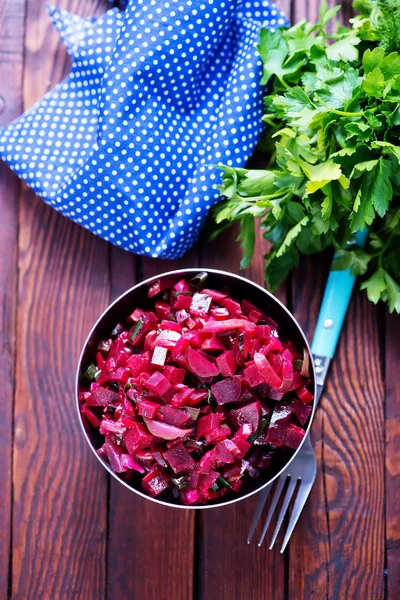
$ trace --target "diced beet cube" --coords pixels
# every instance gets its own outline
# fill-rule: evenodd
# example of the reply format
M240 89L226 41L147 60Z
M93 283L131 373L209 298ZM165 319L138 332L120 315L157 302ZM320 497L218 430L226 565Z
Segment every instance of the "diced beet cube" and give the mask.
M208 390L203 388L199 388L199 389L193 391L189 398L187 402L187 404L191 406L195 406L205 398L208 396Z
M144 346L145 350L149 350L152 351L156 345L156 341L158 336L157 331L153 330L155 331L150 331L145 337Z
M208 474L212 468L214 464L215 460L213 450L210 450L201 458L197 466L197 469L199 473L204 474Z
M237 368L237 364L234 358L233 354L231 350L224 351L224 353L217 357L216 362L217 360L217 365L221 373L225 377L233 377Z
M204 435L215 429L219 427L224 417L224 414L209 413L209 414L199 418L197 422L196 430L196 434L197 438L204 437Z
M219 339L214 336L210 337L212 338L207 339L202 343L201 348L204 351L216 351L225 350L224 346Z
M182 332L182 326L178 323L174 321L168 320L162 320L160 324L160 329L163 331L168 330L172 330L177 332L180 333Z
M230 446L231 443L235 448L237 448L234 443L229 440L224 440L217 443L214 449L212 450L215 460L214 466L220 467L226 464L234 463L234 459L233 455L231 451L232 449Z
M150 462L151 464L148 471L144 477L143 476L143 481L149 481L159 474L163 472L163 469L158 463L154 464L154 457L152 452L142 452L137 455L138 460Z
M176 343L176 344L172 351L172 356L173 360L177 360L178 355L183 354L186 349L189 345L190 344L189 340L185 338L182 336Z
M191 455L182 444L180 444L169 450L163 453L164 458L169 464L176 474L183 471L187 471L193 468L196 464Z
M138 404L138 414L141 416L146 417L150 419L154 419L156 416L160 407L160 405L154 402L152 402L148 400L141 400Z
M238 329L244 332L251 334L253 333L256 326L252 323L245 319L233 318L223 321L215 321L209 320L205 325L203 329L204 332L215 333L219 333L225 331L237 330Z
M185 310L189 310L191 305L192 299L192 297L181 294L177 296L176 296L173 301L173 308L175 311L184 309Z
M183 389L182 389L173 396L171 403L173 407L175 407L184 406L186 402L190 397L194 390L193 388L190 388L186 386L185 385Z
M222 426L204 435L207 444L210 444L226 438L227 437L231 434L231 429L227 426Z
M182 409L176 408L167 405L163 405L158 407L159 420L171 425L178 427L182 426L186 422L191 418L189 413Z
M261 311L260 313L259 311L254 309L249 312L248 316L250 320L251 321L256 324L257 324L260 319L261 315Z
M268 352L267 356L267 360L273 368L276 374L279 376L281 372L283 364L283 360L282 355L279 355L272 352Z
M86 405L90 407L99 406L106 406L113 403L118 401L118 393L110 389L102 387L98 387L91 392L90 397L86 401Z
M169 483L163 475L161 473L149 481L142 481L142 486L148 494L149 493L153 497L157 496L162 492L169 487Z
M227 296L227 294L219 291L206 288L202 289L203 293L212 298L212 300L218 304L221 304Z
M236 402L239 398L241 393L241 380L240 376L236 376L224 379L216 383L211 386L211 391L215 398L218 404L221 405L232 402Z
M126 366L130 369L130 371L133 377L137 377L143 370L148 361L148 359L143 357L142 355L137 354L133 354L129 359Z
M160 372L156 371L148 378L145 384L148 390L157 395L161 397L168 392L172 386L166 377Z
M243 372L245 380L251 388L252 388L264 382L264 379L254 362L252 364L245 368Z
M111 467L113 471L117 473L121 473L129 469L127 468L121 459L123 452L123 448L114 443L110 440L106 438L105 447L108 459Z
M180 333L171 329L169 330L163 330L157 337L155 341L155 345L163 347L171 350L174 348L181 337L181 333Z
M200 495L198 491L193 489L193 490L186 491L186 490L182 490L183 492L187 491L183 495L182 493L181 497L184 503L188 505L193 505L197 503L200 497Z
M201 476L199 472L197 470L193 470L190 474L188 480L188 488L193 489L197 489L198 487Z
M241 426L232 438L232 440L236 445L240 439L245 440L253 433L253 428L251 424L246 423L246 424L241 425Z
M170 382L170 383L174 385L183 383L185 375L186 375L186 371L183 369L168 365L164 367L163 372L165 376Z
M195 292L192 298L191 304L189 309L191 314L197 316L202 316L206 315L209 311L212 302L212 298L206 294Z
M180 280L174 285L174 290L178 292L189 292L190 290L190 286L188 282L184 278Z
M176 280L177 279L173 280L166 278L161 278L157 280L152 284L151 285L148 290L148 297L150 298L154 297L161 292L170 288L175 284Z
M314 399L313 394L310 393L305 386L302 386L297 389L296 388L296 393L300 399L303 403L308 404Z
M261 413L261 406L260 402L256 401L248 405L230 411L229 414L235 427L238 428L244 423L248 423L252 425L254 431L258 429L260 423Z
M272 414L266 438L266 441L271 444L278 446L283 446L289 422L292 412L291 406L285 405L276 405Z
M275 372L273 368L264 355L260 353L254 353L254 361L257 368L260 373L264 379L265 382L269 384L272 388L276 389L280 388L282 383L281 380Z
M243 480L239 479L235 481L232 481L231 486L233 492L238 493L239 493L240 490L243 484Z
M290 424L286 430L286 435L284 441L284 445L289 447L293 449L297 449L300 444L305 436L305 432L302 428L297 426L298 425Z
M158 319L164 319L171 315L171 308L167 302L161 301L156 301L155 306L156 314Z
M165 363L168 351L166 347L155 346L152 357L151 361L151 365L157 367L161 367L165 365Z
M101 422L101 421L95 413L86 405L84 405L81 410L82 414L84 414L93 426L94 427L98 428Z
M232 299L232 298L227 297L223 302L224 307L228 310L229 314L233 317L241 317L243 313L240 304Z
M126 431L123 435L125 442L126 447L129 453L133 456L139 451L143 449L151 446L152 441L152 437L140 423L134 422L131 428Z
M224 320L229 318L229 313L227 309L223 307L218 307L220 308L211 308L211 309L210 313L213 318L217 320Z
M297 398L294 398L291 403L291 405L300 423L300 424L304 426L308 419L312 411L312 407L303 403L302 401Z
M130 375L130 371L129 368L122 367L118 367L110 376L110 380L113 381L117 381L121 383L121 384L125 384L128 380Z
M251 444L245 440L241 438L239 438L235 440L235 445L238 447L239 451L237 455L236 456L237 459L243 459L246 454L251 447Z
M195 350L189 346L187 349L185 354L188 368L194 374L201 378L206 378L213 377L219 374L219 370L215 364L203 356L200 352Z
M210 490L216 482L218 478L220 475L218 472L214 471L210 471L208 474L204 475L205 476L201 479L199 487L201 492L205 494Z

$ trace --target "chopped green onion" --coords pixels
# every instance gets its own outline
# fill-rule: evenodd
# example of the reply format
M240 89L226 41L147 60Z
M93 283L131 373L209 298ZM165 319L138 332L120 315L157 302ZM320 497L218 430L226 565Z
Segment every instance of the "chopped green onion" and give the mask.
M184 477L181 477L177 478L172 478L172 481L179 490L186 488L188 484L187 479Z
M247 438L247 442L251 444L253 444L255 440L263 434L263 430L261 429L259 429L257 430Z
M231 488L231 487L230 483L221 476L219 476L217 480L217 482L220 488L224 488L223 487L227 488Z
M142 319L139 319L135 325L130 335L130 341L133 345L135 343L136 339L139 335L143 327L144 323Z
M189 407L185 407L186 412L188 412L193 420L197 420L198 416L199 416L200 410L199 408Z
M189 282L192 287L198 288L204 285L208 277L208 273L206 272L202 272L192 277Z
M293 362L293 366L294 370L301 370L303 365L303 360L301 359L294 359Z
M82 374L81 377L82 379L86 379L91 382L97 380L97 379L100 374L101 370L96 368L98 367L93 363L92 362Z
M260 427L261 429L265 429L266 428L268 424L268 420L266 418L262 417L260 421Z

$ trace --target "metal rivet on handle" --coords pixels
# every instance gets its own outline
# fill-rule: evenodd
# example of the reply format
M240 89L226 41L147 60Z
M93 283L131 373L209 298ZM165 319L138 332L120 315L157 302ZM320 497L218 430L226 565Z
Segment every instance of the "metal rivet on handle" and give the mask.
M323 327L326 329L331 329L333 327L334 323L332 319L326 319L323 324Z

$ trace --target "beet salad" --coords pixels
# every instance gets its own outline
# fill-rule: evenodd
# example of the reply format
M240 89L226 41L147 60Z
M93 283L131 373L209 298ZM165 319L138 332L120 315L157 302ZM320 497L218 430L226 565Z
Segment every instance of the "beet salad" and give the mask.
M159 279L148 288L148 305L136 309L98 344L94 360L81 373L79 403L85 427L96 431L100 442L97 452L116 474L151 496L170 502L197 505L209 503L252 489L275 473L278 465L284 465L302 441L312 409L313 394L309 374L309 356L306 348L296 348L290 339L280 339L278 325L258 307L243 299L232 298L226 291L207 288L207 273L201 273L191 280Z

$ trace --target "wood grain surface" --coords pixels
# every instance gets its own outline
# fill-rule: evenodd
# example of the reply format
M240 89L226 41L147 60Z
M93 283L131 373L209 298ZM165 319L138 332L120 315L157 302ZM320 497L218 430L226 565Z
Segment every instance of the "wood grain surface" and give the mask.
M209 245L206 234L181 261L164 261L135 257L104 242L53 211L21 184L5 167L0 167L0 286L4 290L1 314L0 376L2 380L0 438L0 598L47 600L226 600L397 600L400 596L400 396L397 371L400 358L400 319L368 304L363 294L355 293L327 386L313 424L312 437L318 461L318 473L314 488L285 555L245 542L257 497L228 507L196 513L158 506L132 494L106 474L87 447L77 423L74 402L74 374L80 349L93 322L109 302L140 279L168 270L196 265L238 272L240 251L235 241L238 231L231 230ZM0 0L0 124L5 124L37 100L67 74L70 61L47 16L44 0ZM331 257L326 255L306 260L277 295L290 307L311 340ZM283 0L277 4L294 20L316 17L319 0ZM89 17L111 6L106 0L56 0L56 5ZM258 231L255 259L245 275L259 283L263 283L263 257L267 245ZM352 14L346 0L345 16Z

